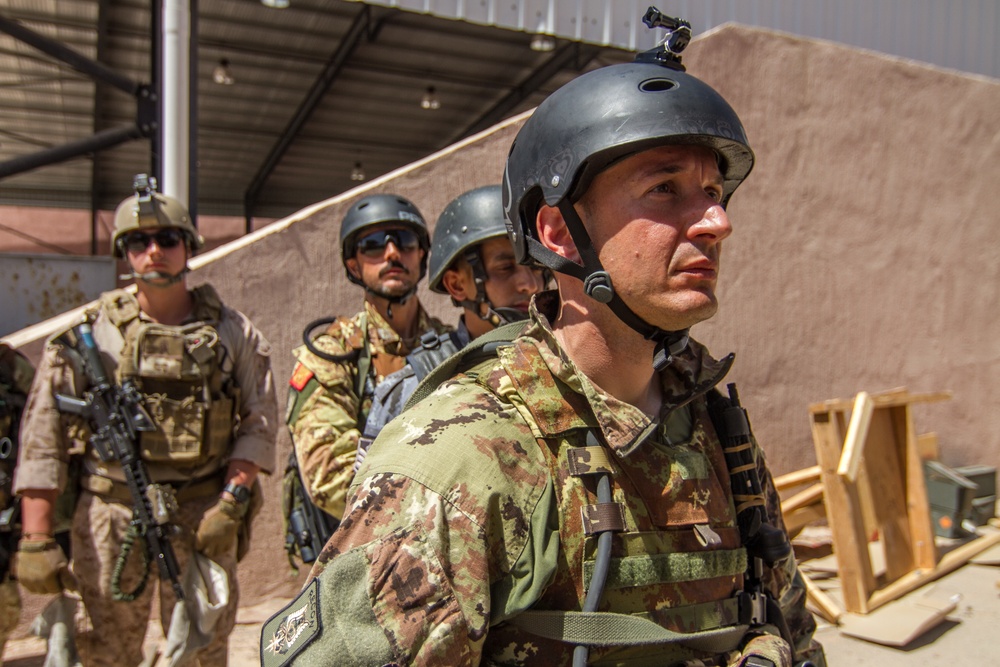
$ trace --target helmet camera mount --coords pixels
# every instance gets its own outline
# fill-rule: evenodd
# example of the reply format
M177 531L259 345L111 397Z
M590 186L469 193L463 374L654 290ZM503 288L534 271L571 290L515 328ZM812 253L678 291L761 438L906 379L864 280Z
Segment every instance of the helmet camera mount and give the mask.
M154 196L157 191L157 181L155 177L141 173L134 176L133 187L136 199L136 206L134 215L140 220L145 217L156 217L158 204ZM153 271L141 274L135 271L125 249L124 235L118 239L122 256L130 269L130 273L119 275L120 279L126 280L132 278L139 280L154 287L167 288L179 282L190 270L185 262L184 268L175 274L170 274L159 271ZM187 235L185 234L185 248L188 247Z
M685 20L664 15L655 6L650 6L642 19L643 23L651 29L664 28L667 32L656 48L640 53L635 58L636 62L648 62L657 64L680 71L685 71L685 67L681 62L681 54L688 45L692 37L691 24Z

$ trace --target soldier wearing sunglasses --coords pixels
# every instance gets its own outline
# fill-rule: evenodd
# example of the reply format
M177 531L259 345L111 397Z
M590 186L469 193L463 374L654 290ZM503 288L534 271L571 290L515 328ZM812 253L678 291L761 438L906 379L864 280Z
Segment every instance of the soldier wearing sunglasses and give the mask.
M179 531L170 540L182 574L189 574L195 551L215 561L227 573L230 595L208 644L196 652L199 665L225 665L239 597L236 563L246 553L249 523L261 504L257 474L274 468L277 407L271 372L269 343L244 314L224 305L210 284L188 289L184 280L190 255L203 245L187 210L177 199L156 192L155 179L137 175L134 193L116 209L112 253L127 263L136 289L106 292L87 315L107 370L116 383L133 382L156 428L139 433L138 446L152 483L171 489L178 505L169 518ZM156 587L148 584L132 601L122 602L117 593L132 591L148 569L139 552L120 558L133 516L131 495L118 461L102 461L87 439L92 426L79 416L58 413L55 396L83 397L89 386L67 332L48 341L25 407L14 490L21 496L23 536L19 544L18 575L21 585L31 592L48 595L78 584L93 630L76 638L87 665L133 665L143 662L142 647ZM76 582L68 573L67 558L52 536L59 523L56 506L61 491L77 494L70 541ZM170 584L159 588L160 615L166 636L175 599ZM116 592L112 570L121 567L121 589Z
M342 260L348 280L366 291L363 309L352 317L327 318L311 323L304 333L304 345L293 351L297 361L290 380L287 420L293 441L295 458L290 466L298 466L301 484L314 504L336 520L342 516L360 435L364 429L376 386L388 375L404 367L407 355L418 346L422 334L441 335L450 328L426 313L415 294L419 281L426 275L429 237L424 217L413 203L399 195L385 194L366 197L352 206L342 222L340 237ZM327 328L313 338L311 332L322 325ZM300 482L290 467L291 483Z

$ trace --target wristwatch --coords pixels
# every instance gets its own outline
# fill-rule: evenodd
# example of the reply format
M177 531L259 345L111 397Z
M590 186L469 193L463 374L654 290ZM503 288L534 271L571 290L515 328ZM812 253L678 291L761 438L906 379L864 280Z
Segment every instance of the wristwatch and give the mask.
M229 482L222 491L230 493L238 504L244 504L249 501L251 493L251 489L244 485Z

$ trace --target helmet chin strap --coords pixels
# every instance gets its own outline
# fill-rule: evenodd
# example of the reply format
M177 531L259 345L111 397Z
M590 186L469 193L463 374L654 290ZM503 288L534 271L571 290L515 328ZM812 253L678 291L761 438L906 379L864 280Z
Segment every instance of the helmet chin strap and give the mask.
M182 270L175 274L171 274L159 271L155 271L144 273L139 273L135 271L130 262L128 262L131 272L126 274L120 274L118 279L125 280L134 279L145 283L153 287L162 288L167 288L181 281L190 270L186 265Z
M455 304L463 307L475 313L480 319L489 323L496 328L508 323L527 319L528 315L522 311L514 308L500 307L494 307L490 301L486 291L486 284L488 276L484 268L479 244L463 252L463 257L472 270L476 293L475 298L462 300L452 299ZM482 305L487 306L484 314Z
M392 306L395 304L403 305L416 293L417 289L415 286L402 295L398 296L388 295L380 292L366 285L365 286L366 293L384 299L388 301L386 312L389 319L392 319Z
M665 331L643 320L621 299L614 289L610 275L603 269L592 242L574 206L564 198L558 205L583 262L583 266L552 251L533 238L528 236L527 242L531 246L530 254L550 269L573 276L582 281L587 295L595 300L608 306L621 321L646 339L654 342L653 367L658 372L664 370L671 362L672 356L680 353L688 346L689 330Z

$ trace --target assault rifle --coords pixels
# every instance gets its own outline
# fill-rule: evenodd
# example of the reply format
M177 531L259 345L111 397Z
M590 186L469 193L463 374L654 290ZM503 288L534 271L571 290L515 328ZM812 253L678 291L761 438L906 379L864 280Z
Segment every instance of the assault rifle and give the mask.
M791 556L792 549L785 532L771 524L765 504L762 486L752 454L749 421L745 410L741 405L735 384L728 384L728 397L713 398L717 403L712 419L722 439L724 456L730 472L731 484L737 509L737 522L748 559L746 578L745 602L740 609L741 622L756 626L767 623L775 626L795 653L795 643L780 607L764 589L763 583L764 563L771 567ZM766 667L772 661L752 656L746 664L756 667ZM796 667L813 667L809 660L795 661Z
M143 397L131 380L119 385L110 380L93 338L91 324L83 323L73 328L75 339L71 344L81 358L90 387L81 398L56 395L58 410L87 418L95 429L89 441L103 462L114 461L121 465L132 500L133 512L130 534L125 538L121 554L112 577L112 588L115 599L129 601L141 594L146 582L145 576L133 591L127 593L120 590L120 580L133 535L144 538L146 563L151 556L155 558L162 580L169 580L178 601L184 600L178 564L169 537L176 530L169 520L177 508L172 488L150 483L148 472L139 454L137 442L140 432L155 430L155 425L143 405Z
M309 497L304 486L295 453L291 451L285 473L287 484L292 485L286 492L287 513L286 548L293 568L297 569L292 558L296 550L305 565L314 562L327 541L339 524L338 520L317 507Z

